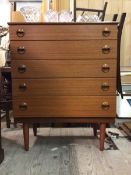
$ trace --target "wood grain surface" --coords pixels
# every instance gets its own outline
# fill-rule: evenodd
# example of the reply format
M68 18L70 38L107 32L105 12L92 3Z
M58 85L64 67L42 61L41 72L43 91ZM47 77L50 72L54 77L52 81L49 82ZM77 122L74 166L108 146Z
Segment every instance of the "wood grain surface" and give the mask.
M32 95L32 98L25 98L21 99L17 98L16 101L14 98L13 106L14 112L13 110L14 117L63 117L111 117L115 117L116 113L116 104L115 96L51 96L37 97L33 97ZM109 108L103 108L102 105L103 103L107 103L109 104Z
M74 25L70 23L62 25L56 24L52 24L52 25L44 23L41 25L33 25L33 26L29 24L23 25L19 23L19 25L10 25L10 40L52 40L78 40L97 39L117 39L117 30L116 25L115 23L110 24L106 23L100 24L101 23L95 24L91 23L81 24ZM18 29L22 29L24 33L24 36L22 37L18 37L16 33ZM106 28L107 29L110 31L110 35L107 37L106 38L103 34L103 32Z
M116 77L116 60L114 59L110 60L38 60L40 61L34 60L13 60L12 63L12 77L15 78L49 78L55 77L59 78L72 77L77 78L86 77L84 78L91 77ZM25 65L26 67L26 71L23 73L19 73L18 68L19 67L23 66L21 65ZM106 64L110 67L109 72L103 72L102 67L102 66Z
M94 59L108 59L117 58L117 54L116 50L117 46L117 40L97 40L77 41L69 41L65 40L67 41L23 41L11 41L11 43L10 47L13 60L15 59L19 59L25 60L29 59L34 60L53 60L51 59L58 60L62 60L66 59L67 60L71 60ZM19 49L24 48L23 52Z
M24 96L24 97L41 96L50 95L48 96L63 95L80 96L84 95L82 96L90 95L88 96L95 95L105 96L108 95L113 95L115 94L116 82L115 78L108 78L110 79L104 78L97 78L97 82L95 78L59 78L55 79L49 78L51 79L13 79L12 85L13 91L13 98L17 98L18 97L20 98Z

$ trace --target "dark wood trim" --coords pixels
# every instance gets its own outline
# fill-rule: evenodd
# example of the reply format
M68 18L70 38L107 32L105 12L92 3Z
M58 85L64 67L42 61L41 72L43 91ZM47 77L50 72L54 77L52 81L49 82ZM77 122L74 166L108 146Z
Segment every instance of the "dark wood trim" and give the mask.
M94 9L82 8L76 8L76 11L83 11L96 12L103 12L103 10Z
M99 24L104 25L109 25L107 24L111 25L115 25L119 23L117 22L96 22L90 23L92 22L88 23L74 22L67 23L59 22L61 23L56 22L58 23L54 22L55 23L49 22L51 23L47 22L9 22L8 25L101 25Z
M74 22L76 22L76 0L74 0Z
M118 15L119 14L114 14L113 17L112 21L117 21Z
M39 123L103 123L101 122L106 123L113 123L115 122L115 118L114 117L110 118L98 118L100 117L94 118L95 117L91 118L88 117L88 118L83 117L85 118L74 117L76 118L71 118L57 117L59 118L54 117L50 118L52 117L43 117L45 118L39 117L29 117L26 116L22 117L17 117L19 118L15 117L14 119L16 123L27 123L31 124L38 123L39 120Z
M104 9L103 10L102 19L100 20L104 21L106 11L108 3L109 2L105 2Z

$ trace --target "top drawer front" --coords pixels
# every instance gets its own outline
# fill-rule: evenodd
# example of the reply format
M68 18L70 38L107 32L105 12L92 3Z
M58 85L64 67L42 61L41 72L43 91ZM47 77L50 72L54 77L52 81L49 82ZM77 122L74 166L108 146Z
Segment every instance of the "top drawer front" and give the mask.
M78 40L97 39L116 39L117 37L117 27L116 25L102 24L79 24L75 25L71 24L56 24L52 25L48 24L40 25L35 25L28 24L24 25L10 25L10 40Z

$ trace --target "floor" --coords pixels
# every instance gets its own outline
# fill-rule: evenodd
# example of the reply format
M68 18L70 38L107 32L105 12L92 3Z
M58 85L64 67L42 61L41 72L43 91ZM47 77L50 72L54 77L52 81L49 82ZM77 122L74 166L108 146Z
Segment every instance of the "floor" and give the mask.
M115 132L120 132L120 139L113 138L113 140L117 146L119 150L106 150L102 152L99 151L99 139L93 137L93 130L90 128L40 128L38 133L38 137L34 137L33 134L32 129L30 129L30 149L28 153L23 150L23 143L22 130L21 128L15 129L2 129L3 142L3 146L5 150L5 158L4 162L0 166L0 175L131 175L131 142L125 138L125 134L117 129ZM107 146L105 143L105 147Z

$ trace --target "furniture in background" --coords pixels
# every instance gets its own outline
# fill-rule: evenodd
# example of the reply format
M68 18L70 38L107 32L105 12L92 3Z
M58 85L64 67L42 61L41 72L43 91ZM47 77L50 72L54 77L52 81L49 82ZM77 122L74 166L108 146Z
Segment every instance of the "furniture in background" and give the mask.
M118 47L117 52L117 90L121 96L122 99L123 97L122 89L121 76L120 65L121 51L120 53L121 49L121 40L123 28L126 16L126 13L122 13L119 24L118 25L118 36L117 49Z
M100 150L104 149L105 128L107 123L114 122L116 114L116 81L117 49L117 23L102 22L100 23L54 23L9 23L10 33L10 44L12 63L12 73L13 107L13 115L16 122L22 122L23 124L24 142L25 150L29 150L29 123L33 124L42 122L59 123L100 123ZM34 134L38 134L36 130Z
M5 67L0 68L1 78L1 97L0 101L1 103L1 107L2 111L6 114L2 116L6 118L6 122L7 128L10 128L10 122L11 124L10 116L10 112L12 109L12 87L11 72L11 67L9 67L5 66Z
M77 0L74 0L74 21L76 22L77 17L77 13L78 11L83 13L80 15L82 15L86 12L96 12L99 17L103 22L104 20L106 11L108 3L109 2L105 2L103 9L95 9L85 8L81 8L77 7Z
M1 164L4 159L4 150L2 148L2 144L1 131L1 110L2 106L1 99L2 95L1 97L2 92L2 88L1 85L2 87L1 80L1 72L0 75L0 162ZM8 31L8 28L7 28L0 26L0 41L1 43L1 38L7 35Z
M113 21L117 21L118 15L119 14L114 14L112 20Z

